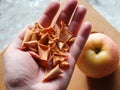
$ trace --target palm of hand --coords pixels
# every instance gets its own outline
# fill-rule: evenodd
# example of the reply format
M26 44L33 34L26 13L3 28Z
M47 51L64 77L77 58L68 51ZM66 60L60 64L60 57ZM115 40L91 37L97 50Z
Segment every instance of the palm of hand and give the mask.
M66 79L69 77L66 77L66 74L67 73L68 76L70 71L66 71L66 73L65 73L63 74L63 78L59 78L55 80L45 83L41 82L45 74L44 70L41 69L43 68L40 68L36 62L28 52L21 51L19 48L13 47L14 46L14 42L7 50L4 55L4 56L8 56L4 58L5 65L6 69L5 67L6 77L8 78L5 78L8 82L5 84L9 86L7 87L12 87L11 90L15 88L16 87L20 88L20 89L20 90L32 90L30 89L35 90L33 89L38 90L36 89L41 90L47 89L45 90L51 90L51 87L54 90L58 90L60 89L64 90L64 88L62 85L62 89L61 86L61 82L66 82L66 84L63 84L66 85L69 80L67 81ZM71 59L73 58L71 57L70 57L71 61L76 61ZM8 59L9 61L9 62L7 61ZM21 88L23 87L23 89L21 89ZM10 77L12 78L9 78Z
M29 54L28 52L24 52L18 49L16 49L10 46L6 52L5 52L4 56L8 56L4 58L5 67L6 77L8 77L9 78L4 78L7 80L9 80L9 84L10 83L13 87L13 85L22 86L23 84L27 85L25 84L32 84L38 73L38 68L39 70L38 66L33 59ZM11 77L13 78L10 78L10 81L9 79L10 76ZM8 60L10 61L7 61Z

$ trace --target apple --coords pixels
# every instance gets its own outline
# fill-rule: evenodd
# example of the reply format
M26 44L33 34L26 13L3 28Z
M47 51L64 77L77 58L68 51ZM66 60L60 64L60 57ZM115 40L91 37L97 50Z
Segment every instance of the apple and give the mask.
M109 75L110 74L116 70L118 66L119 60L119 51L114 41L108 36L104 34L100 33L91 33L84 47L78 60L77 65L81 71L87 75L88 77L97 78L102 78Z

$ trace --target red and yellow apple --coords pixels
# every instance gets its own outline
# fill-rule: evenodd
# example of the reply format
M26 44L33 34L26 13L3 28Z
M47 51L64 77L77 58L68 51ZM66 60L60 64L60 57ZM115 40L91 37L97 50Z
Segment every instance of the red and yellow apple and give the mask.
M100 33L91 33L84 47L78 60L77 65L81 71L87 75L88 76L94 78L102 78L109 75L110 74L116 70L118 66L119 58L119 52L117 47L114 41L108 36L104 34Z

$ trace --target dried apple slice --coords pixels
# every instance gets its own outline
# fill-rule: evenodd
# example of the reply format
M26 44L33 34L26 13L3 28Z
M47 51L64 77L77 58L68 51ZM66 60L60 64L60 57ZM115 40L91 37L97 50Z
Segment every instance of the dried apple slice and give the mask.
M36 52L38 52L38 47L37 49L38 44L38 41L34 40L36 41L32 41L24 42L24 45L25 49Z
M31 40L33 41L38 40L39 36L39 32L34 32L32 35Z
M52 38L50 34L49 36L48 39L49 37L48 45L52 47L54 45L55 41L56 40Z
M59 64L65 60L66 58L60 55L53 55L53 66L55 66Z
M48 74L47 72L47 76L46 74L42 81L43 82L45 82L53 79L57 77L64 72L60 69L59 65L56 66L56 67L52 69Z
M39 43L44 45L48 45L49 38L49 34L48 33L44 33L46 34L41 35L41 40L40 38Z
M70 39L67 43L67 45L71 46L74 42L76 38L77 37L74 37Z
M37 42L39 41L36 40L32 41L24 42L24 45L31 46L35 46L39 43Z
M56 23L54 27L53 27L55 32L53 36L55 38L59 39L60 35L60 29Z
M70 65L67 61L64 61L59 64L59 65L61 69L69 69Z
M71 47L67 44L65 44L62 50L64 52L68 52L70 48Z
M29 30L26 30L24 38L22 44L22 46L24 46L24 42L30 41L33 33L33 31L28 29Z
M69 40L72 36L70 32L67 28L63 28L60 32L61 32L60 35L59 41L65 43Z
M49 53L51 49L51 48L45 45L39 44L38 47L40 59L43 60L47 61L48 59Z
M52 27L48 27L48 28L41 29L41 33L47 33L51 34L54 33L54 29Z
M64 45L64 43L60 42L58 42L58 47L61 51Z
M66 52L64 52L61 50L57 48L59 47L55 46L52 50L53 52L53 56L55 54L63 56L66 56Z
M38 54L33 51L29 51L30 55L34 58L40 60L40 58L39 54Z
M40 29L44 28L37 22L36 21L32 29L34 31L35 31L39 29Z

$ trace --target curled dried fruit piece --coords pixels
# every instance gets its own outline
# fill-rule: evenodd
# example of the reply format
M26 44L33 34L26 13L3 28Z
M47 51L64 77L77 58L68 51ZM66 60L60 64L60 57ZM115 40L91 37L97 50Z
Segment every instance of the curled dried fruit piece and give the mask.
M28 31L27 29L22 43L22 47L23 47L25 42L30 41L33 33L33 31L28 29Z
M64 27L60 32L60 36L59 41L65 43L68 41L69 41L69 40L72 36L71 32L69 31L67 27Z
M42 60L46 60L47 62L49 54L49 53L51 49L50 47L45 45L39 44L38 46L40 59Z
M67 69L71 66L70 65L67 61L64 61L60 63L60 68L63 69Z
M54 68L48 73L47 74L42 81L44 82L48 81L57 77L64 72L60 69L59 65L58 65Z
M32 51L29 51L30 55L34 58L40 61L37 63L42 66L44 68L46 68L48 66L48 62L45 60L41 60L39 54L36 53Z
M33 58L40 59L40 56L36 53L32 51L29 51L30 54Z
M25 48L30 50L31 51L38 52L38 47L37 49L38 43L38 41L27 41L29 42L24 42L24 46Z
M38 40L39 36L38 33L40 32L34 32L32 35L31 40L34 41Z

